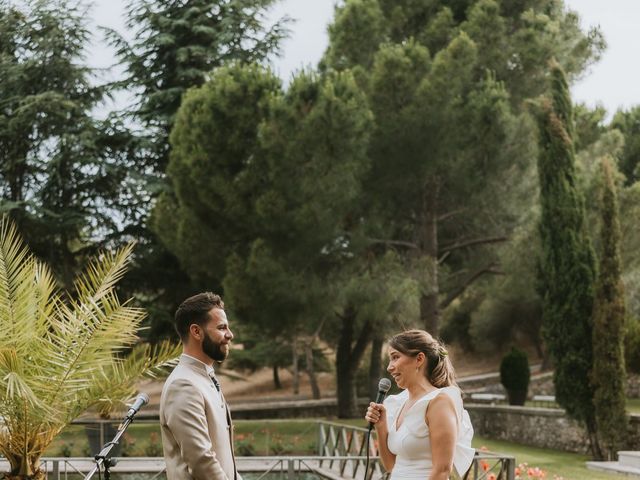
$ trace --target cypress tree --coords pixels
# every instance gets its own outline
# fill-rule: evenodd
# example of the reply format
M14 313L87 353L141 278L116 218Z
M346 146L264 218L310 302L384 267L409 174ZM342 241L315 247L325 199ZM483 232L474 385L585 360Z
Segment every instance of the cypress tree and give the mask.
M625 314L624 289L621 277L620 244L621 235L618 214L617 196L610 163L606 158L602 163L603 181L601 211L602 218L601 235L601 253L599 263L599 272L593 318L593 385L595 389L594 403L599 437L605 456L610 460L621 445L626 429L625 396L624 383L625 373L623 349L624 324Z
M593 249L585 227L585 214L584 201L577 185L573 139L574 134L572 106L565 74L557 62L552 62L551 67L551 95L542 99L538 113L540 144L538 159L541 209L540 230L542 251L539 268L539 288L543 303L543 336L550 355L555 365L554 382L557 401L570 416L583 423L588 431L592 452L598 457L599 451L596 430L593 387L590 381L592 366L592 315L596 269Z

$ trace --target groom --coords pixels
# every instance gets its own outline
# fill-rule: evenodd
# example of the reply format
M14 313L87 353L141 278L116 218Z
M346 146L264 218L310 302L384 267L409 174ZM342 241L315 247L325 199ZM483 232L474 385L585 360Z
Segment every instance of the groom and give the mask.
M233 449L232 426L229 410L214 372L214 362L220 363L225 360L229 352L229 345L234 336L230 330L222 299L213 293L205 292L186 299L178 308L175 315L175 326L183 346L183 351L178 364L165 383L163 388L160 405L160 419L163 447L168 480L241 480L237 472Z

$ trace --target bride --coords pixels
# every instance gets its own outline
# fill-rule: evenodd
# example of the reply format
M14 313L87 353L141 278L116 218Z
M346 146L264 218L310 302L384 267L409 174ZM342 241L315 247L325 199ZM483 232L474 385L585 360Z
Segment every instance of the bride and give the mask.
M454 469L462 477L471 465L475 451L470 447L473 431L468 414L463 408L461 393L455 381L455 373L444 345L423 330L409 330L396 335L389 342L389 364L387 370L403 391L397 395L391 395L381 404L371 403L365 416L366 420L374 424L378 438L379 453L384 468L391 473L390 480L418 479L447 480Z

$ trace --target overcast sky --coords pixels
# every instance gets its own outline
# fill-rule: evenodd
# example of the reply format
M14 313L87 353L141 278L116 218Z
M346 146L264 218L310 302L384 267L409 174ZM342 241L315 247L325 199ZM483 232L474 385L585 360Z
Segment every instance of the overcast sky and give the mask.
M592 106L602 103L611 115L618 107L627 109L640 103L640 46L638 28L640 24L640 0L565 0L566 4L581 15L583 27L600 25L609 47L601 60L588 71L584 78L574 85L572 90L574 101L582 101ZM298 68L316 64L327 44L326 26L331 20L335 0L282 0L273 13L275 19L285 13L297 21L292 26L292 36L283 43L282 58L274 60L274 68L285 81ZM94 25L102 25L124 31L122 14L124 10L125 0L94 0L92 15ZM95 67L108 67L114 60L112 51L102 43L98 32L88 59ZM109 75L113 78L119 74L113 70Z

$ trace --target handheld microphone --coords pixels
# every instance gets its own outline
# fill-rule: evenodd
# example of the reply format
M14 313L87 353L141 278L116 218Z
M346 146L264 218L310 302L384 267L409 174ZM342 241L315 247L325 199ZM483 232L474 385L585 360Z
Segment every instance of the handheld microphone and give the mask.
M387 393L391 387L391 381L387 378L381 378L378 384L378 392L375 401L376 404L382 403ZM374 425L373 423L369 422L369 431L371 431Z
M140 393L136 398L134 402L129 409L126 415L127 418L131 418L144 406L148 404L149 400L149 396L145 393Z

